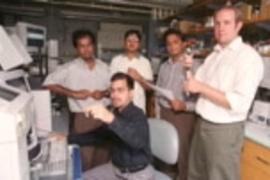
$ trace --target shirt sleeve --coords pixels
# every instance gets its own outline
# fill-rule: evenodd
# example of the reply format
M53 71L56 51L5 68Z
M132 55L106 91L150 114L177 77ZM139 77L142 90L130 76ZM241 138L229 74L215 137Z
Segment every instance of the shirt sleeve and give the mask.
M163 87L162 77L164 76L164 63L162 64L161 65L159 69L157 80L156 85L160 87ZM158 93L154 91L158 101L159 99L160 98L165 98L163 97Z
M82 146L90 145L94 145L102 142L110 138L110 133L109 129L105 126L101 126L101 127L92 131L87 132L78 134L72 134L68 135L67 139L69 144L76 144Z
M113 76L116 72L120 71L118 69L118 64L119 66L118 62L117 57L114 57L111 62L109 70L110 72L110 76Z
M43 84L43 86L55 84L63 86L67 85L66 84L66 79L69 73L69 66L70 65L66 64L64 65L63 65L57 68L55 71L48 75Z
M247 112L249 109L257 90L259 84L262 79L263 75L263 64L261 58L258 56L246 55L241 58L245 58L245 63L240 64L238 67L236 75L235 80L234 88L231 91L225 92L226 97L229 103L232 110L232 111L241 113L243 112ZM248 60L248 58L253 58L252 60Z
M141 76L146 80L151 81L153 81L153 73L151 65L149 60L147 59L145 59L145 63L144 67L139 67L143 69L144 70L140 71Z
M132 148L135 149L139 149L143 148L147 145L147 141L149 130L148 131L147 119L142 111L140 110L141 111L136 111L132 112L129 116L131 118L127 119L124 119L123 116L116 116L114 120L109 126L110 129L124 142Z
M163 69L164 65L163 63L160 67L158 74L156 85L162 87L162 78L161 78L163 75Z

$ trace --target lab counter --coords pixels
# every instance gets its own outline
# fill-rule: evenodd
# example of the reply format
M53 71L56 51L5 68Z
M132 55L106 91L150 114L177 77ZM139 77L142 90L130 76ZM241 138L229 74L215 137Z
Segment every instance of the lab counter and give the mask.
M266 148L270 149L270 127L263 126L250 121L248 121L246 122L245 133L245 137L250 140L265 147Z
M260 125L253 122L246 122L245 133L245 139L242 151L241 160L241 180L269 180L270 178L270 128L265 126Z

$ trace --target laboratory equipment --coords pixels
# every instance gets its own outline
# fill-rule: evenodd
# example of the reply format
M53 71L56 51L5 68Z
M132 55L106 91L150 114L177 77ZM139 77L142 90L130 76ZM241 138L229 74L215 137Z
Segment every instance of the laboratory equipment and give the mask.
M7 84L16 88L21 89L27 92L30 92L31 89L29 83L28 78L28 74L21 69L16 69L18 70L8 71L0 71L0 80L1 80Z
M0 137L0 158L5 164L0 172L0 179L25 180L29 180L29 171L30 163L36 159L41 155L41 147L38 141L36 129L36 115L33 97L28 80L28 75L21 69L12 69L32 62L32 60L26 49L15 34L8 36L2 26L0 26L0 64L2 67L3 71L0 71Z
M262 80L260 86L261 87L268 89L270 89L270 74L269 70L270 66L270 58L268 57L263 57L262 60L263 58L264 66L264 75Z
M33 53L35 53L39 51L39 48L42 48L44 52L44 50L46 43L46 27L32 24L24 22L18 22L15 27L16 31L16 33L22 42L25 47L27 48L28 52Z
M0 175L0 179L25 180L29 180L29 166L27 136L31 128L31 122L34 121L34 115L33 108L31 108L32 102L32 96L28 93L18 89L14 88L3 83L0 83L0 158L5 165L1 167ZM29 146L33 146L30 143Z
M18 50L2 26L0 24L0 40L1 38L0 45L0 64L2 68L2 69L6 71L24 64L24 58Z
M263 101L259 100L255 100L253 104L252 110L250 116L249 114L249 119L253 121L258 124L260 124L264 126L268 126L270 121L270 103L268 102Z

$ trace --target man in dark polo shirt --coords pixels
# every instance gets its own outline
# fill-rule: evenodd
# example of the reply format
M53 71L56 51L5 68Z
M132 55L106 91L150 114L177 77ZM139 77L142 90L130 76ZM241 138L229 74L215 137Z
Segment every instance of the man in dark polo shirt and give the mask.
M151 165L152 158L150 149L149 128L146 116L144 115L143 111L132 103L134 84L133 78L123 73L117 73L111 78L110 93L112 102L114 109L113 113L108 110L101 104L92 106L86 109L86 115L91 114L96 119L103 121L104 125L93 131L80 134L72 134L67 137L68 142L71 144L77 144L81 146L88 145L95 145L95 144L110 140L112 141L112 158L111 162L88 171L83 174L84 180L116 180L120 179L131 180L150 180L154 178L154 171Z

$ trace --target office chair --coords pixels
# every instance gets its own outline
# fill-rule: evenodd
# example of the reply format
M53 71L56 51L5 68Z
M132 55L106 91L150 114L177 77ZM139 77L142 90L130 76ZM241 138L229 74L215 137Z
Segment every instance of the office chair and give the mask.
M174 126L168 122L164 120L158 119L150 118L148 122L149 122L150 134L150 143L152 154L157 158L163 162L170 165L176 164L176 163L178 159L179 146L178 134ZM170 177L161 172L157 171L155 171L155 180L172 180Z

